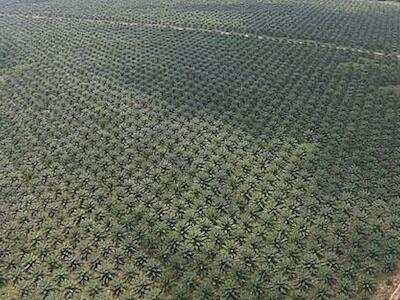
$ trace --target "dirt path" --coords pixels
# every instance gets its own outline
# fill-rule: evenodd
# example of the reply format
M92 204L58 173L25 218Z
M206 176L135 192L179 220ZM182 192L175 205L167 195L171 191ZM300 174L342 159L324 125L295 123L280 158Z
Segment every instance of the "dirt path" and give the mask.
M400 270L395 273L390 275L383 280L377 287L377 292L375 297L374 300L400 300Z
M390 300L399 300L400 298L400 283L399 283L396 288L395 290L390 297Z
M325 43L312 40L287 38L285 37L277 37L265 35L261 35L232 31L226 31L215 29L209 29L189 27L182 27L171 24L151 23L119 21L94 18L70 17L35 15L9 14L4 14L0 13L0 16L7 17L13 17L28 18L36 20L50 20L70 22L74 22L78 21L83 22L113 25L128 26L134 26L167 29L179 31L198 32L228 36L237 36L245 38L254 38L280 42L286 42L296 44L312 45L327 48L332 48L340 50L344 50L366 54L371 54L377 56L395 56L400 60L400 54L396 53L386 54L382 52L368 50L363 48L358 48L339 45L331 43Z

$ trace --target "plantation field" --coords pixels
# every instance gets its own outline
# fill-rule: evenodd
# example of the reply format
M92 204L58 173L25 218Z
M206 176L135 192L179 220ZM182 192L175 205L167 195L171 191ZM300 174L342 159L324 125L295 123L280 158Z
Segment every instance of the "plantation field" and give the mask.
M396 272L400 253L400 5L390 5L368 0L282 0L192 0L118 0L114 1L94 0L0 0L0 299L373 299L379 283Z

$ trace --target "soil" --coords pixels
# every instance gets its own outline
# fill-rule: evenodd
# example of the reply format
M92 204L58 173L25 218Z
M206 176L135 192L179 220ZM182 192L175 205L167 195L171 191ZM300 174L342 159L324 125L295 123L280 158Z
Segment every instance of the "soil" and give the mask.
M400 270L398 270L395 274L385 279L378 287L376 296L374 300L400 300Z

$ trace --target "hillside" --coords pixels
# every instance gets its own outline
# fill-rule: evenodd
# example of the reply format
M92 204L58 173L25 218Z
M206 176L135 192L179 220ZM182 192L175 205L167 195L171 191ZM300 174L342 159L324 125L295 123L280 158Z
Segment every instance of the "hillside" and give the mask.
M365 0L264 0L114 0L0 0L0 245L0 298L17 299L373 299L380 281L396 272L399 259L400 211L400 6Z

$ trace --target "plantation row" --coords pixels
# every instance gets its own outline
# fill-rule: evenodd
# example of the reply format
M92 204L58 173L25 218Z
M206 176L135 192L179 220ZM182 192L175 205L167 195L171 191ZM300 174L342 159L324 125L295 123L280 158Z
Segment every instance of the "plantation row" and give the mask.
M0 204L0 273L5 285L15 289L16 298L53 299L333 299L372 298L380 274L394 271L399 256L400 211L397 206L400 181L400 103L397 88L400 83L398 61L388 57L380 58L350 51L281 42L162 29L0 17L0 194L4 200Z
M1 13L10 14L20 14L60 16L107 19L147 23L168 24L184 27L194 27L220 30L299 39L333 43L340 45L358 47L388 52L399 52L400 30L400 6L383 4L376 1L341 0L333 2L328 0L299 1L295 0L249 1L222 0L214 1L167 1L133 1L117 0L111 5L99 0L83 1L78 0L66 1L34 1L30 0L18 1L0 0L4 7Z

